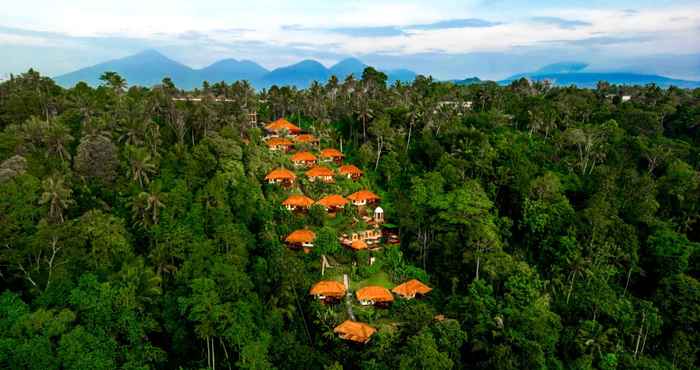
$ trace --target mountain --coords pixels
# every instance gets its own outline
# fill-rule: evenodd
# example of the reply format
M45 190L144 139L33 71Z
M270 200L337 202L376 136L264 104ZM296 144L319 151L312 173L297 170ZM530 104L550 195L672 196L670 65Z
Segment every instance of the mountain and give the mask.
M571 73L580 72L588 67L588 64L583 62L561 62L557 63L551 64L545 66L541 68L535 72L536 74L557 73Z
M352 73L359 80L367 65L354 57L343 60L329 68L314 60L305 60L298 63L269 71L253 61L229 59L220 60L202 69L194 69L170 59L155 50L147 50L124 58L112 60L53 78L60 86L70 87L81 81L97 87L100 83L99 78L104 72L113 71L125 78L130 85L152 86L161 82L164 77L170 77L178 88L190 90L201 87L203 81L215 82L224 81L231 83L238 80L248 80L255 88L268 88L273 85L288 85L304 88L309 86L313 81L326 82L331 75L336 75L341 81ZM417 76L413 71L403 69L385 71L391 84L395 81L410 82Z
M304 60L292 65L278 68L265 75L260 82L254 85L267 88L273 85L291 85L300 88L306 88L314 81L325 82L330 77L328 69L319 62L312 60Z
M456 85L466 86L476 84L480 84L485 81L483 81L477 77L473 77L469 78L466 78L462 80L454 80L450 81L452 82Z
M393 69L395 70L384 71L388 77L388 83L392 84L397 81L400 81L405 83L412 82L417 77L416 73L410 70L404 69Z
M195 71L191 68L168 58L154 50L147 50L124 58L109 61L75 71L70 73L55 77L55 81L60 85L68 87L82 81L94 86L100 83L99 78L105 71L113 71L125 78L130 85L151 86L160 83L165 76L170 77L177 86L194 86L198 79Z
M348 58L343 60L332 66L329 70L329 75L334 75L341 81L351 74L357 79L361 79L364 69L368 66L358 59L354 58Z
M653 74L649 74L626 72L608 72L602 71L590 72L586 71L588 64L580 62L562 62L548 65L547 65L533 72L517 74L498 82L501 84L508 84L521 78L527 78L536 81L551 81L554 85L563 86L574 85L581 88L595 88L599 81L606 81L612 84L625 85L644 85L653 83L661 87L668 87L672 85L683 88L691 88L700 87L700 81L692 81L675 79Z
M234 59L225 59L214 63L198 71L201 81L219 82L220 81L233 82L240 80L256 81L260 79L270 72L258 64L254 62L246 60L239 61Z
M567 86L574 85L580 88L595 88L599 81L606 81L612 84L623 85L644 85L653 83L661 87L668 87L672 85L682 88L695 88L700 87L700 81L691 81L674 79L662 76L631 73L615 72L607 73L557 73L529 74L525 77L537 81L549 81L558 86ZM498 82L501 84L508 84L521 77L511 78L504 80Z

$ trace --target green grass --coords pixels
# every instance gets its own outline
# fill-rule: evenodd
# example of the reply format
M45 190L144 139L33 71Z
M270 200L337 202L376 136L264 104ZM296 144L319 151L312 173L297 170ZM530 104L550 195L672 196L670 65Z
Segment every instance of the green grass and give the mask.
M384 287L390 289L394 287L394 285L386 272L381 271L370 277L360 281L350 281L350 288L355 291L366 286L375 285Z

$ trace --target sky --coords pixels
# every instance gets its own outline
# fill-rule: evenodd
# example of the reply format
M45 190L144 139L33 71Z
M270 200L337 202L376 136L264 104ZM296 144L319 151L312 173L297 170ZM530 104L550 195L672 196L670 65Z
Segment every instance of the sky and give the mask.
M55 76L111 59L123 57L147 49L156 49L175 60L199 69L223 58L254 60L268 69L312 58L328 66L351 55L380 68L406 68L441 79L474 76L493 79L504 78L513 73L531 71L550 63L573 61L588 63L590 71L627 71L657 73L672 77L700 80L700 0L623 0L611 1L589 0L540 0L524 1L502 0L298 0L292 1L258 0L126 0L114 1L92 0L0 0L0 74L23 72L32 67L49 76Z

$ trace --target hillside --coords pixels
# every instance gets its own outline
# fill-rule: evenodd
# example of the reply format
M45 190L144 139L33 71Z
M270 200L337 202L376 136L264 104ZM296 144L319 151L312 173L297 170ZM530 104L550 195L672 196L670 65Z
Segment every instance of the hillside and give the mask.
M537 81L549 81L558 86L565 86L574 85L580 88L595 88L599 81L606 81L612 84L625 85L644 85L653 83L661 87L666 87L673 86L685 88L693 88L700 87L700 82L674 79L662 76L631 73L618 73L614 72L606 73L556 73L528 74L517 76L513 76L505 80L500 81L501 84L509 84L513 81L522 77Z
M99 78L104 72L111 71L116 72L126 79L130 85L152 86L161 82L164 77L170 77L179 88L190 90L201 87L203 81L214 82L224 81L231 83L240 80L247 80L256 88L268 88L273 85L288 85L304 88L309 86L313 81L326 82L330 76L335 75L340 81L352 74L359 80L367 65L356 58L347 58L328 68L314 60L306 60L269 71L255 62L247 60L223 59L201 69L194 69L173 60L154 50L149 50L123 58L112 60L56 77L55 81L61 86L70 87L82 80L92 86L96 86L100 83ZM386 70L390 84L395 81L410 82L417 76L414 72L406 69Z
M92 86L100 84L99 77L106 71L116 72L127 79L130 85L152 86L161 82L164 77L170 77L177 86L194 86L199 85L196 71L191 68L166 57L155 50L148 50L123 58L102 63L56 77L55 81L60 85L67 87L73 86L82 80Z

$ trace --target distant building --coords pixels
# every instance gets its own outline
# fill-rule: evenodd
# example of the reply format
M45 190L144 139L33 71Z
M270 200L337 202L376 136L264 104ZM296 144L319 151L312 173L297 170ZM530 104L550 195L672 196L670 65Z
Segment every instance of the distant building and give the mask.
M278 137L272 137L265 142L269 149L273 151L281 151L286 152L290 150L293 146L293 142L289 139Z
M374 193L370 191L366 190L361 190L350 195L346 197L356 206L363 206L375 203L379 201L381 198Z
M306 251L314 246L313 242L315 241L316 235L313 231L305 229L301 229L295 231L290 234L285 238L285 242L287 246L293 249L302 249L302 248Z
M339 168L339 174L345 176L350 179L355 180L356 180L362 177L363 173L364 172L357 167L353 165L344 165Z
M342 163L344 157L343 153L336 149L333 149L329 148L327 149L323 149L320 154L320 156L321 160L327 162L332 161L338 164Z
M325 303L334 303L342 299L346 292L345 287L343 284L337 281L330 280L326 280L317 282L310 290L309 294L314 296Z
M364 323L348 320L347 320L342 323L334 328L334 333L338 334L341 339L342 339L359 343L367 343L371 338L374 333L376 333L376 329L371 326Z
M297 135L302 132L301 128L293 124L284 118L279 119L274 121L265 126L265 130L267 131L270 136L278 136L282 135L286 133L292 135Z
M316 156L311 153L307 151L303 151L305 152L300 152L295 154L291 156L290 160L292 161L295 166L300 167L308 167L314 165L317 161Z
M318 200L316 203L324 207L327 212L336 212L344 208L348 201L340 195L336 194L332 194Z
M291 211L307 210L314 204L314 200L310 198L303 195L290 195L287 199L282 202L282 205L287 209Z
M302 144L317 144L319 143L319 139L313 135L311 134L302 134L298 135L294 138L295 142Z
M361 305L369 305L386 306L393 302L394 298L390 291L384 287L378 286L367 286L356 291L356 296Z
M391 291L406 299L412 299L418 296L421 296L426 294L433 289L419 281L414 279L408 281L393 288Z
M296 175L292 172L284 168L279 168L272 171L267 175L266 174L265 180L270 184L280 184L285 186L289 186L293 185L296 179Z
M330 183L334 182L334 174L333 170L327 167L321 166L316 166L305 172L310 182L321 181L325 183Z

